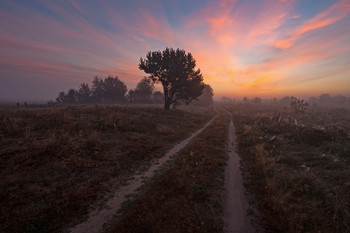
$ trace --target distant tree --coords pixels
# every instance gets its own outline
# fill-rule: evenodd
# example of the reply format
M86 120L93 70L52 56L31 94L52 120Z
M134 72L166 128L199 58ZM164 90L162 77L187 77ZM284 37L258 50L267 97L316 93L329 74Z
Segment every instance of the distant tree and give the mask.
M204 88L201 96L198 97L198 100L193 101L193 104L200 106L209 106L213 104L214 102L213 98L214 94L212 87L208 84L204 84Z
M92 82L92 86L91 90L92 94L92 98L94 102L104 102L104 89L103 80L97 76L95 76Z
M153 82L149 78L145 77L144 78L140 80L140 81L137 85L135 91L135 102L146 103L147 103L151 102L151 98L155 88Z
M347 97L342 95L338 95L336 96L335 96L332 98L336 101L335 102L342 104L346 102L347 101Z
M277 104L278 103L278 99L275 97L273 97L271 103L273 104Z
M105 101L110 103L115 102L121 102L125 101L125 95L127 92L127 88L126 86L117 76L113 78L112 76L107 76L109 77L105 78L103 84Z
M317 107L319 101L317 97L311 96L313 97L310 97L308 101L313 107Z
M59 92L57 99L56 97L56 102L61 104L64 103L65 103L66 95L64 91L60 91L62 92Z
M319 97L320 100L322 101L326 101L331 99L332 97L331 98L330 94L321 94Z
M49 100L47 103L48 106L55 106L55 102L53 100Z
M284 106L285 106L289 105L291 101L291 97L287 96L286 96L281 99L280 100L280 104Z
M127 95L128 99L128 101L131 103L135 102L135 90L131 89L130 89L128 93L128 97Z
M123 102L125 99L125 95L127 92L127 88L125 84L116 76L116 77L109 76L106 78L104 80L96 76L92 82L92 97L95 102L103 102L108 103L119 102Z
M163 93L159 91L155 91L152 96L152 102L155 103L163 103L164 101L164 95Z
M252 99L252 103L256 104L260 104L262 102L261 98L257 97L256 97Z
M322 105L331 105L332 103L332 97L328 94L321 94L319 97L319 103Z
M246 96L245 98L244 96L243 101L245 103L249 102L249 100Z
M222 102L229 103L233 102L233 99L229 97L223 96L222 95L221 100Z
M81 103L86 104L84 103L89 103L91 100L91 95L92 95L89 85L85 83L82 83L80 86L80 87L78 91L78 102Z
M65 97L65 101L63 102L70 104L74 104L78 103L78 92L74 89L69 89L69 91L67 93Z
M346 106L348 101L348 98L346 96L340 95L336 95L338 96L334 96L333 98L335 105L339 107L340 106Z
M185 50L179 49L166 48L164 51L149 51L147 54L145 59L140 58L139 69L150 75L149 78L155 82L159 82L162 84L164 92L164 109L169 110L171 105L177 105L184 101L187 104L201 95L204 87L202 73L201 75L200 69L195 69L196 65L196 62L191 53L186 53Z
M58 94L56 101L59 104L76 104L78 103L83 104L95 102L96 103L108 103L121 102L125 101L127 89L126 85L116 76L115 77L109 76L104 79L95 76L92 82L91 89L88 84L84 83L80 85L78 90L71 89L66 93L63 91Z

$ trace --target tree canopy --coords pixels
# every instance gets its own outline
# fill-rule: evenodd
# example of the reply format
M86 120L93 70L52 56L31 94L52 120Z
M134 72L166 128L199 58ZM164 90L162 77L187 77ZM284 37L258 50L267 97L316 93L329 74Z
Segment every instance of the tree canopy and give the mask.
M95 102L103 102L108 103L119 102L123 102L125 99L125 95L127 91L127 88L125 84L116 76L114 77L110 76L106 77L108 78L102 79L96 76L92 82L92 98L93 98Z
M115 77L109 76L103 79L97 76L93 79L91 89L88 84L84 83L81 84L78 90L71 89L66 93L61 91L56 99L57 103L64 104L76 104L99 103L116 103L125 101L125 95L127 91L126 85L116 76Z
M139 69L150 75L149 78L154 82L162 84L164 92L164 108L168 110L172 104L177 105L183 102L187 104L201 95L204 87L203 78L200 69L196 69L196 62L191 53L186 53L185 50L179 49L167 48L163 51L149 51L147 54L145 59L140 58Z
M208 84L204 84L204 88L201 96L198 97L198 100L193 101L193 104L199 106L209 106L213 104L214 102L213 98L214 94L212 87Z
M150 103L152 95L155 89L154 85L150 79L146 77L140 80L140 81L137 85L134 91L135 98L135 102L142 103Z

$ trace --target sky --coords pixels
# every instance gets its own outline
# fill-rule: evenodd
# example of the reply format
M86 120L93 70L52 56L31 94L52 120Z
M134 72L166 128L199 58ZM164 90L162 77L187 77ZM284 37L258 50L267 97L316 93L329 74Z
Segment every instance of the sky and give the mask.
M86 0L0 0L0 100L44 100L55 99L60 91L66 91L71 88L78 88L80 83L90 83L95 76L104 77L117 75L131 90L147 74L138 69L139 57L144 57L148 51L163 50L167 47L183 49L193 55L204 77L204 82L212 86L216 97L224 96L237 98L248 97L281 97L286 95L307 96L328 93L332 95L350 95L350 0L166 0L102 0L98 1Z

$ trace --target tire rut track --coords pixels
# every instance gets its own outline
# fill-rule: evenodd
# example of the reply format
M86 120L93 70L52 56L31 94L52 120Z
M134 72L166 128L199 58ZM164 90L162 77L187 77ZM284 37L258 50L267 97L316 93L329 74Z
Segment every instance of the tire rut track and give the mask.
M224 111L231 117L228 132L228 153L229 159L226 166L225 171L225 183L224 206L224 233L252 233L254 232L253 228L251 224L251 220L247 213L248 207L249 207L245 193L241 172L239 168L240 164L240 160L239 156L235 150L236 138L235 130L234 125L232 119L232 114L225 110Z
M192 139L196 137L215 120L218 116L218 114L215 116L201 128L194 133L189 137L176 145L162 157L154 161L147 171L140 174L135 175L130 179L129 184L120 187L113 193L113 197L108 200L106 204L106 207L101 210L95 210L90 212L89 216L87 220L79 224L68 230L69 232L74 233L97 233L102 231L105 224L108 223L121 207L123 202L129 200L128 196L132 195L136 193L138 188L145 184L147 182L154 176L156 171L160 169L170 158L184 148Z

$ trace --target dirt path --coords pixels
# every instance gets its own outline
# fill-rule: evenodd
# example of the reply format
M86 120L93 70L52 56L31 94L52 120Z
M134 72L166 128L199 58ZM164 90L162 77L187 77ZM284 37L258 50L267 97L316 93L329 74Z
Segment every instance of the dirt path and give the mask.
M90 213L87 220L77 225L68 231L74 233L97 233L102 231L104 226L117 212L121 207L122 203L127 200L129 195L135 194L136 190L153 177L156 171L160 169L162 165L169 160L171 156L175 154L185 147L192 139L198 135L215 120L217 116L215 116L204 126L189 137L173 147L170 151L166 153L163 157L153 162L147 171L141 174L134 175L130 180L129 184L121 187L113 193L113 197L107 201L106 205L107 207L101 210L96 210Z
M245 195L244 190L241 173L239 167L240 163L239 161L239 157L235 150L236 139L235 130L232 119L232 114L225 110L230 116L231 120L229 126L229 136L228 140L229 144L228 151L229 158L228 163L225 169L225 189L226 191L224 197L224 233L250 233L254 232L254 231L251 225L249 216L247 215L248 203Z

